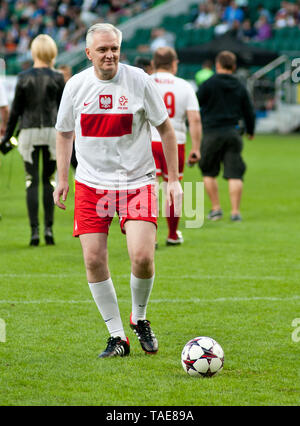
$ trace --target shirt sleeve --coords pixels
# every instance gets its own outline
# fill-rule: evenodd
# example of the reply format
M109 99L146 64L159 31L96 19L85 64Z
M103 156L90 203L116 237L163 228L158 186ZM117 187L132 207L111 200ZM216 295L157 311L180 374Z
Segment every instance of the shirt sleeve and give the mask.
M145 106L146 120L147 118L153 127L157 127L163 123L168 117L167 110L161 95L157 86L155 82L149 77L146 84L145 91L145 99L144 97Z
M188 103L187 104L187 111L199 111L199 105L197 97L195 92L192 86L188 83L187 86Z
M1 80L0 81L0 107L4 106L8 106L8 100L7 98L5 89L3 84Z
M57 121L55 127L57 131L62 132L67 132L75 130L75 119L74 115L73 102L68 83L67 83L64 89L59 108L57 117Z
M13 135L20 117L22 116L25 106L24 101L25 97L23 93L23 89L22 80L21 76L19 74L17 81L14 97L10 110L9 119L7 125L5 134L2 140L8 141Z

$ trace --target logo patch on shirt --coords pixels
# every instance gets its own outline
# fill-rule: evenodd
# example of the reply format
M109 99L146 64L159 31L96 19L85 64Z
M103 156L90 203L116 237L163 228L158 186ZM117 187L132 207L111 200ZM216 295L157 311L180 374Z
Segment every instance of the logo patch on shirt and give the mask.
M128 98L124 97L126 96L121 96L119 99L119 105L118 109L120 109L124 110L128 109Z
M106 110L111 109L113 108L113 104L112 95L100 95L99 98L99 105L100 109L104 109Z

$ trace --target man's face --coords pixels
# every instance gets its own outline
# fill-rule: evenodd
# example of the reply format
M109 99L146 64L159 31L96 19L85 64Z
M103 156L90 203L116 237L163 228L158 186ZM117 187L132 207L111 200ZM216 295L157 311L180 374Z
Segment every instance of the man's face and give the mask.
M86 50L87 57L91 60L94 66L97 77L102 80L108 80L113 78L117 72L120 55L120 48L118 40L116 35L112 32L95 32L93 35L93 40L91 45Z

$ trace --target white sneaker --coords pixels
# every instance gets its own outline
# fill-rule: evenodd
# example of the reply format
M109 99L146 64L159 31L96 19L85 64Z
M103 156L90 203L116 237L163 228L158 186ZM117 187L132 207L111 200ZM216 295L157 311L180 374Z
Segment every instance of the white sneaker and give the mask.
M177 235L177 239L174 239L168 238L166 242L167 245L179 245L183 243L184 241L181 231L177 230L176 233Z

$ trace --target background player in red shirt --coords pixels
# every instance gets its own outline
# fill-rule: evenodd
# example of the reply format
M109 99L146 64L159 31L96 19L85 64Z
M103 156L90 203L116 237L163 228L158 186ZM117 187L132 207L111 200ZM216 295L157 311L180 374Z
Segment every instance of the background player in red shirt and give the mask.
M194 164L200 160L200 146L202 134L202 127L198 101L193 87L186 81L176 76L178 68L178 60L177 55L174 49L169 47L161 47L156 50L153 57L153 63L154 71L151 76L157 84L167 109L171 123L175 132L177 141L179 168L179 180L183 178L184 165L185 161L186 125L186 119L188 122L192 144L188 159L189 164ZM156 173L158 178L161 176L166 183L169 179L169 173L163 150L160 136L156 129L152 127L152 149L156 165ZM175 214L174 207L169 205L168 201L166 201L166 215L168 226L168 236L166 241L167 245L177 245L183 243L182 233L177 229L179 223L180 217Z

